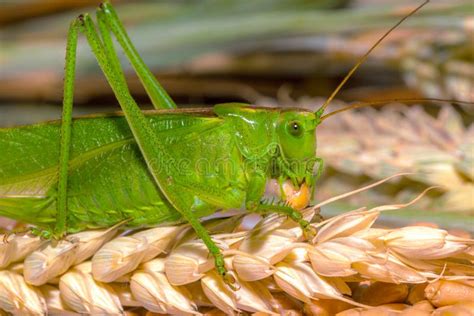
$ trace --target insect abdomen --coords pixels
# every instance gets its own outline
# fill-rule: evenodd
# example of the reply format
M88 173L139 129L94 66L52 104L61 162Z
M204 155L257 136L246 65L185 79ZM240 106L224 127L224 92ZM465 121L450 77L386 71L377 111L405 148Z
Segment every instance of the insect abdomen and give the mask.
M107 227L124 220L129 220L128 226L144 226L180 220L181 216L167 201L158 189L149 172L146 164L123 116L75 119L72 131L72 146L69 164L68 197L68 231L78 231L86 228ZM0 158L0 214L43 226L52 226L56 212L55 196L59 147L59 122L50 123L0 130L0 147L3 154ZM196 161L203 157L208 166L215 167L214 161L225 153L231 152L230 156L222 157L234 159L239 169L238 154L228 140L223 140L224 131L219 131L222 126L220 119L181 115L150 116L153 127L159 136L165 138L178 164L186 158L193 164L184 172L190 174L176 175L176 180L186 181L191 186L198 181L202 186L217 187L226 187L230 178L235 182L241 172L237 170L230 174L225 174L221 171L209 170L199 173L194 169ZM213 141L219 150L210 151L209 146ZM37 205L35 213L27 213L26 209L30 210L32 205ZM40 215L44 217L41 221L36 220ZM14 217L15 213L23 215Z

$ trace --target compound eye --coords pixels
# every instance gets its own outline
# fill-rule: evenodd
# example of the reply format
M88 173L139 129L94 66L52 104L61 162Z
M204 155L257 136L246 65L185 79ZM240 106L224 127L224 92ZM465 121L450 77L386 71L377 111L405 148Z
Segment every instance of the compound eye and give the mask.
M299 122L297 121L291 121L288 125L288 130L290 134L296 137L301 137L299 136L303 135L303 128Z

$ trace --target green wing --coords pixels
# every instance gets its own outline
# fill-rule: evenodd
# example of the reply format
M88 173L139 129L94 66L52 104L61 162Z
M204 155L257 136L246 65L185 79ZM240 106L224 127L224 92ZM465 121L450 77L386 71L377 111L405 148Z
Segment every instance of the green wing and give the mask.
M68 188L68 223L69 231L95 227L107 227L125 219L132 219L129 225L138 226L180 220L180 216L163 197L157 188L140 153L125 119L119 115L108 117L86 118L73 120L72 142ZM0 130L0 215L42 226L50 226L55 217L55 191L57 179L57 168L59 152L59 121L42 124ZM204 117L182 114L162 114L149 117L155 131L166 140L169 150L184 173L176 175L175 179L183 184L183 190L204 196L204 200L218 206L226 201L219 201L220 191L236 182L235 172L222 175L223 170L196 170L197 163L203 162L214 168L212 162L221 157L235 160L239 155L230 139L224 120L214 117Z

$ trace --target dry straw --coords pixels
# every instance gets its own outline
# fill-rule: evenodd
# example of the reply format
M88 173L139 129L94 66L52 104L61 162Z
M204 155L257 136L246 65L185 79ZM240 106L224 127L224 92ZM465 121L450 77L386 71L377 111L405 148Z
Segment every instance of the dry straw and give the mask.
M402 208L418 200L406 204L382 206L370 209L361 208L312 225L319 231L313 240L306 240L300 228L288 219L274 215L256 221L255 215L239 216L207 222L207 228L225 255L227 268L233 272L240 288L236 292L226 286L213 268L213 261L204 245L186 225L153 228L136 232L122 232L117 228L77 233L54 245L27 234L1 237L0 308L15 315L62 315L95 314L105 315L158 313L163 314L188 315L223 312L230 315L244 312L259 315L285 314L340 315L392 315L396 310L399 315L443 315L468 313L473 306L471 299L474 295L473 240L454 236L441 229L416 226L393 229L373 228L374 223L382 211ZM309 219L313 217L315 209L306 209L303 214Z

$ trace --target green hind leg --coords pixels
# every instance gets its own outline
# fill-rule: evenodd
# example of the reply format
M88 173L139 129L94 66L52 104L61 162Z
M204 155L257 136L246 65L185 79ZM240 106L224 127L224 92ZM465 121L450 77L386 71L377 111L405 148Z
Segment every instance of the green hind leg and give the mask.
M123 111L128 124L138 145L149 170L160 190L168 200L183 216L191 225L199 236L204 242L215 259L216 270L221 274L228 283L232 283L232 279L226 271L222 253L212 240L195 215L188 204L181 196L183 188L173 181L173 172L169 173L168 168L162 168L163 164L174 161L173 156L169 151L165 142L156 135L149 121L144 115L130 94L123 73L121 69L109 35L107 31L107 27L102 18L99 23L102 39L98 34L90 16L86 14L78 17L71 27L83 33L86 37L88 43L111 87ZM166 103L162 96L158 96L158 104Z
M73 21L69 29L67 41L66 58L63 99L63 107L61 127L60 144L57 196L56 207L57 207L56 222L53 233L54 237L59 238L66 232L67 208L67 193L68 171L68 164L70 152L71 142L72 112L74 89L74 84L76 57L77 40L78 34L77 21ZM50 232L46 231L37 233L45 237L50 237Z
M109 3L102 3L97 12L98 22L104 45L109 61L114 67L116 72L123 76L123 75L117 55L113 47L113 43L109 31L111 31L116 37L133 66L146 90L153 104L156 109L177 108L172 99L158 82L141 58L136 50L113 8ZM69 29L67 43L65 73L63 97L63 107L61 129L59 167L58 174L57 209L57 219L53 235L60 238L66 231L67 211L67 190L68 164L70 152L73 98L78 30L77 20L75 20ZM51 232L45 230L37 233L47 237L51 236Z
M131 41L126 31L111 4L107 2L103 2L100 6L97 12L97 17L98 23L104 43L104 47L108 50L109 55L115 55L113 49L107 49L108 47L112 47L112 41L110 40L110 36L107 30L113 33L121 46L136 72L153 104L156 109L171 109L176 108L176 105L169 95L159 83L153 74L141 58ZM115 67L119 69L121 67Z

